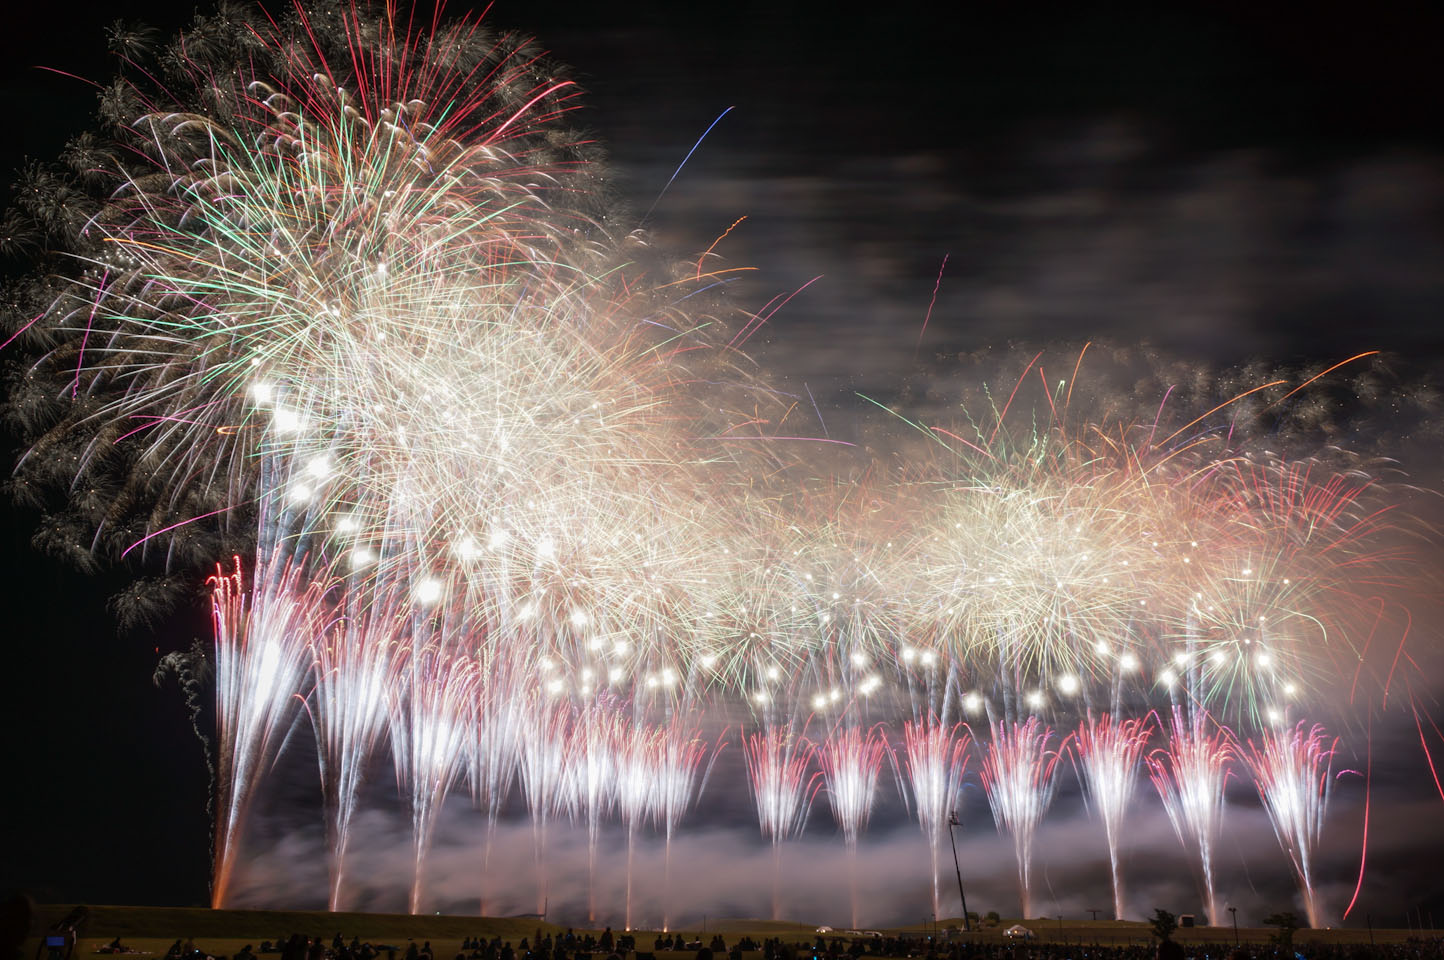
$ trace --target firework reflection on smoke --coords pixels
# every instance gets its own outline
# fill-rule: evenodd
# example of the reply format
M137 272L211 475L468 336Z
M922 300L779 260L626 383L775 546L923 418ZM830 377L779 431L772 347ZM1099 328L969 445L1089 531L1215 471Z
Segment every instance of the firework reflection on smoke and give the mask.
M1106 713L1096 718L1090 713L1074 734L1073 741L1087 797L1103 824L1109 853L1115 920L1124 918L1124 898L1119 856L1123 824L1139 778L1140 761L1152 731L1149 718L1119 720Z
M991 739L984 747L981 769L981 779L998 829L1011 835L1016 859L1022 916L1030 916L1032 851L1034 835L1054 797L1059 752L1048 747L1054 733L1035 715L1022 722L990 722Z
M1320 928L1322 917L1312 875L1313 855L1322 836L1325 816L1332 791L1333 777L1332 765L1338 741L1329 737L1321 725L1308 726L1303 720L1291 729L1265 730L1257 743L1249 741L1244 748L1244 755L1281 847L1288 856L1300 889L1310 927Z
M808 777L808 770L815 747L788 724L768 723L761 730L745 738L742 745L746 761L749 787L752 794L762 835L771 841L773 856L772 920L781 920L780 887L781 844L784 840L800 832L805 825L817 786L816 776Z
M919 825L929 844L930 852L933 916L935 920L940 916L939 857L942 833L952 815L957 811L959 798L969 759L970 736L964 724L946 725L930 714L922 721L906 721L903 726L904 765Z
M530 815L533 833L533 847L537 886L536 914L545 915L548 903L548 859L547 852L548 826L552 820L570 810L572 797L566 788L566 772L573 759L569 756L570 721L564 705L560 700L542 695L527 707L528 735L521 739L519 753L519 778Z
M1220 917L1214 882L1214 851L1221 832L1225 803L1225 789L1234 753L1227 731L1217 725L1205 711L1197 710L1186 715L1184 708L1174 706L1167 746L1155 749L1147 757L1150 776L1159 794L1174 832L1192 859L1199 878L1204 906L1209 923L1218 923Z

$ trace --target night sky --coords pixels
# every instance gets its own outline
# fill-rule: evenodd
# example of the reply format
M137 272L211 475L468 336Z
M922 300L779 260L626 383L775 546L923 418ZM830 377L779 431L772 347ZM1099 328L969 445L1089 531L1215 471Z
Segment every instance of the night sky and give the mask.
M703 129L732 106L646 220L660 242L684 254L703 249L740 216L748 216L722 249L730 261L761 268L731 298L756 305L822 275L750 344L766 369L815 395L836 436L860 436L867 426L853 393L945 403L946 357L1011 343L1147 340L1168 353L1216 363L1334 360L1373 347L1393 353L1406 377L1439 382L1444 338L1444 85L1438 58L1444 8L1434 3L1108 5L1105 12L1027 4L934 5L907 0L844 14L832 3L497 3L491 21L535 33L590 91L583 123L609 145L617 185L641 220ZM208 632L203 614L183 609L156 631L120 634L105 605L127 574L80 575L28 546L35 517L8 506L0 513L6 569L4 766L7 776L0 888L22 887L41 900L191 904L207 901L206 775L178 693L150 685L157 656ZM5 18L0 42L3 168L55 155L69 136L91 125L91 88L38 66L104 81L108 74L102 29L115 17L146 21L168 35L190 18L190 4L121 2L37 4ZM1396 926L1411 907L1444 916L1444 889L1433 866L1444 849L1440 803L1406 711L1378 720L1376 769L1391 773L1374 802L1395 804L1361 907ZM1397 440L1418 484L1441 490L1437 453L1416 442L1409 422ZM1004 852L978 800L968 836ZM1340 849L1331 879L1351 887L1358 852ZM918 334L944 256L949 260L923 343ZM826 809L818 808L812 833L830 839ZM1355 819L1356 788L1338 816ZM1420 631L1438 647L1437 623Z

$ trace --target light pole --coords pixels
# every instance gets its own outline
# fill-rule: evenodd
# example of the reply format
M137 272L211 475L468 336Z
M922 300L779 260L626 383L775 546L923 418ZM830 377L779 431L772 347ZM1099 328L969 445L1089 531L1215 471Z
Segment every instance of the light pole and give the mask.
M965 932L971 932L970 921L967 908L953 828L960 824L955 811L950 813L948 825L951 845L955 863L955 867L963 913L964 927Z
M1237 908L1233 906L1229 906L1228 909L1231 915L1233 927L1235 935L1235 941L1237 947L1239 944L1239 936L1237 924L1236 911Z

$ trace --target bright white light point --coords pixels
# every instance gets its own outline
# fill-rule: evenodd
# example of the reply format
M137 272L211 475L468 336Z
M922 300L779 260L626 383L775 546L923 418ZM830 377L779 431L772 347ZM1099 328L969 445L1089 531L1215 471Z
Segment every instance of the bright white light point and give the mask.
M1095 644L1095 652L1101 657L1108 656L1109 650L1108 646L1101 641Z
M559 679L556 679L549 682L546 688L548 692L553 695L557 695L561 693L565 690L565 682Z
M312 499L314 492L310 487L304 484L297 483L293 485L290 490L290 497L295 502L302 502Z
M531 619L535 613L534 605L530 604L524 604L518 611L518 617L523 620Z
M754 701L760 704L764 704L768 702L769 696L767 692L763 690L759 690L754 693L753 697Z
M538 556L544 559L548 559L554 557L556 550L555 541L550 537L545 537L537 543L536 549Z
M454 551L458 556L464 560L474 559L479 553L479 549L475 541L469 537L464 537L454 545Z
M1177 653L1173 659L1175 664L1182 667L1188 663L1188 656L1184 653Z
M712 654L706 654L699 658L699 662L702 667L706 669L711 669L716 665L717 657Z
M569 619L572 625L579 628L586 626L588 622L588 618L586 613L579 609L572 611Z
M353 568L360 568L368 565L374 562L376 558L375 554L367 548L359 548L351 551L351 564Z
M1275 724L1282 722L1283 717L1280 711L1275 708L1271 708L1266 711L1266 716L1269 722Z
M331 466L329 460L325 457L319 456L312 459L307 465L306 472L312 476L319 479L323 479L329 475L331 471Z
M608 682L615 684L621 682L625 677L625 671L619 667L612 667L608 673Z
M911 663L916 657L916 651L910 647L903 649L901 655L904 662Z
M1244 568L1241 573L1246 576L1251 575L1252 571L1251 568Z
M264 382L256 382L251 385L250 392L253 398L257 403L264 404L269 403L274 399L275 393L275 389L270 383Z
M865 668L870 662L868 657L864 654L860 652L854 652L851 656L851 662L854 667Z
M1079 679L1075 676L1071 674L1066 674L1059 679L1058 684L1059 690L1065 694L1073 694L1077 692L1080 686Z
M555 668L555 662L549 657L542 657L538 662L539 668L544 671L549 671Z
M426 579L417 584L414 595L419 603L426 604L434 603L442 597L443 585L438 579Z
M842 693L840 689L835 688L829 692L829 699L833 702L837 702L841 699Z
M579 672L579 677L583 682L587 682L593 679L594 673L590 668L584 668Z
M1256 662L1259 667L1268 667L1271 665L1272 661L1271 655L1266 652L1262 652L1257 655Z
M921 656L921 662L926 666L933 666L937 660L937 656L935 652L931 651L926 651Z
M832 599L836 600L840 598L840 594L836 592L835 591L832 595Z
M624 640L617 640L613 646L614 653L618 655L624 655L629 652L630 647L628 642Z
M812 701L813 710L823 710L827 705L827 698L821 694L817 694Z
M975 713L979 711L982 707L982 698L975 692L971 692L964 697L963 702L964 708L970 712Z
M664 684L669 686L675 683L677 679L677 674L671 669L669 668L664 670L661 676L661 679Z
M654 675L648 675L645 679L645 686L650 689L653 689L657 687L659 682L657 677Z
M1210 658L1211 661L1216 664L1222 664L1226 659L1226 654L1221 650L1216 650L1211 653Z
M336 527L337 532L344 533L355 532L359 527L359 523L353 515L345 514L337 518Z
M772 666L766 669L765 675L768 680L777 680L780 672L776 666Z
M1165 669L1159 673L1159 681L1166 686L1170 686L1174 684L1176 680L1176 676L1172 670Z
M1131 653L1126 653L1119 658L1119 665L1122 670L1127 671L1132 671L1137 669L1139 665L1138 657Z
M299 413L285 408L276 408L273 414L273 423L278 432L287 433L297 432L301 429L303 421Z
M1283 687L1284 694L1291 697L1295 695L1297 691L1297 686L1292 682L1288 682Z
M499 528L494 528L490 533L488 539L488 547L495 550L500 548L506 543L508 536L506 530Z
M1027 695L1026 700L1029 707L1033 709L1039 709L1044 705L1045 701L1043 694L1039 691L1032 691Z

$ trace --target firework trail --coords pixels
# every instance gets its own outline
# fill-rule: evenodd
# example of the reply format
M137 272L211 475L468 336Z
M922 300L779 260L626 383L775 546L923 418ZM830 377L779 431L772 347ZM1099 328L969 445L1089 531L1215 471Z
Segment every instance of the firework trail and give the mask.
M1145 748L1152 731L1149 718L1119 720L1106 713L1096 718L1090 713L1074 734L1075 755L1082 770L1082 779L1090 803L1103 823L1109 852L1115 919L1124 917L1124 899L1119 852L1124 821L1138 781L1139 768Z
M957 811L960 794L969 759L970 737L964 724L946 725L930 714L924 721L904 721L903 730L904 749L903 762L920 828L929 841L934 919L940 917L939 858L942 834L951 815Z
M1034 716L1023 722L990 722L991 739L983 751L981 778L998 829L1012 835L1018 874L1022 916L1030 916L1032 854L1034 835L1054 797L1059 751L1048 748L1053 732Z
M361 607L353 595L345 600L357 608L344 611L342 620L312 642L314 687L307 703L316 738L324 804L326 809L330 872L328 910L340 911L351 822L368 760L387 729L389 700L396 685L396 675L405 662L394 609L386 606Z
M1216 924L1220 915L1214 886L1213 853L1221 831L1225 800L1225 788L1234 754L1227 731L1217 725L1205 711L1197 711L1187 718L1182 708L1174 706L1168 746L1154 750L1147 757L1150 776L1161 798L1170 822L1180 842L1191 855L1200 880L1202 896L1209 923Z
M303 581L299 568L288 566L277 575L259 574L256 585L248 592L239 558L229 574L219 566L211 579L213 628L216 648L218 757L213 899L223 903L233 877L240 838L249 805L264 772L278 750L295 707L295 696L304 675L307 640L325 630L317 618L321 588Z
M833 816L843 833L849 860L851 898L851 926L858 927L857 851L860 834L869 820L875 799L878 776L882 765L888 754L888 745L881 723L866 730L856 726L839 727L833 730L817 751L818 760Z
M1310 927L1320 928L1322 917L1312 876L1312 856L1322 836L1325 815L1332 790L1333 776L1332 765L1338 741L1329 737L1321 725L1308 726L1302 720L1291 730L1265 730L1257 744L1251 741L1244 747L1244 758L1249 767L1280 844L1290 861L1300 888Z
M815 748L801 736L794 733L790 725L770 724L743 740L749 785L755 804L762 836L771 840L773 851L773 879L772 920L781 920L780 893L781 844L784 840L800 832L805 825L817 784L816 777L808 777L807 773Z

